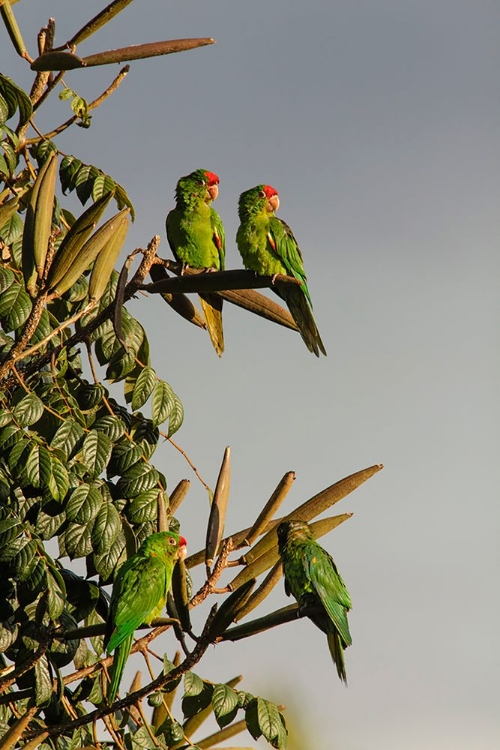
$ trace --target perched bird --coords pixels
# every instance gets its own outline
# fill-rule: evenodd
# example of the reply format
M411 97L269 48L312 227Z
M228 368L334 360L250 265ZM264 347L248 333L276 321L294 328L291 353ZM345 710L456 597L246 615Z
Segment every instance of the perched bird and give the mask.
M195 269L204 268L222 271L225 267L225 234L222 220L216 211L210 205L218 196L219 178L215 173L199 169L179 180L176 187L176 207L168 213L166 221L167 238L175 258L180 262ZM222 318L223 299L215 294L205 293L200 295L200 299L210 337L217 354L221 356L224 350Z
M308 349L319 357L320 352L327 355L312 313L312 304L307 285L302 255L291 229L285 222L274 215L280 204L277 190L268 185L259 185L242 193L239 200L239 211L240 225L237 231L236 240L245 267L261 275L275 275L280 274L295 277L301 284L277 284L274 290L286 303L293 318Z
M279 550L283 565L286 595L293 594L298 603L301 614L305 614L327 635L330 652L336 667L339 678L347 684L343 650L353 642L348 627L347 613L352 606L350 596L333 560L329 553L323 549L315 539L310 526L304 521L293 520L280 523L277 530Z
M144 623L149 625L163 610L171 583L173 569L177 559L185 556L187 548L185 539L174 532L160 532L151 535L145 539L136 553L120 566L114 581L104 644L109 655L116 649L111 672L111 681L107 695L109 705L114 701L121 679L126 661L130 653L135 629Z

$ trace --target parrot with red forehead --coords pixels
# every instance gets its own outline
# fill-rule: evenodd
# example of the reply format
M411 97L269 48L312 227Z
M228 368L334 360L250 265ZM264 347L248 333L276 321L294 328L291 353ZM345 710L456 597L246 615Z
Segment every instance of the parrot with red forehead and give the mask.
M187 550L186 539L174 532L160 532L151 535L144 540L136 553L120 566L114 580L104 642L108 655L115 650L111 673L111 680L107 695L108 704L112 704L116 696L126 662L132 646L134 631L142 624L149 624L160 615L165 605L176 561L185 556Z
M179 179L175 190L176 207L168 213L166 221L167 239L177 261L196 269L205 268L220 271L225 269L225 234L222 221L218 213L211 207L211 203L217 198L219 179L217 175L207 170L199 169ZM218 355L222 356L224 345L222 317L223 299L216 294L202 293L200 300L211 341Z
M280 274L295 277L301 285L276 283L274 290L286 303L307 348L319 358L320 352L326 356L326 351L312 313L312 305L303 264L303 257L290 227L274 214L279 208L278 192L269 185L259 185L242 193L239 200L239 213L240 223L236 237L237 245L246 268L259 274L273 276Z

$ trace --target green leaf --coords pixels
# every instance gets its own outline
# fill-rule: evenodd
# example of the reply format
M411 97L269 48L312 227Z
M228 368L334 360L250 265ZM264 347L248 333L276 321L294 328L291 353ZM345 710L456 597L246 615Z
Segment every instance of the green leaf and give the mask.
M110 461L107 470L108 476L122 475L142 458L143 454L142 446L138 445L127 440L124 440L114 445Z
M94 422L93 429L104 434L114 443L121 438L125 431L125 425L119 417L110 415L102 417Z
M110 458L112 447L112 442L106 434L95 430L91 430L84 440L82 448L84 462L91 477L96 478L103 472Z
M0 266L0 294L7 290L14 282L16 277L12 271L8 268L4 266Z
M107 502L102 505L96 517L91 536L94 552L98 555L108 550L118 536L121 531L121 520L120 515L117 510L111 502Z
M152 401L152 422L155 427L167 420L174 405L173 396L173 391L170 385L163 381L159 381L155 386Z
M156 750L157 746L149 733L154 734L154 730L151 726L148 730L144 725L134 733L130 735L131 743L131 750Z
M103 496L96 486L87 484L83 484L73 490L66 506L66 513L69 521L73 521L78 524L87 524L94 519L97 515L103 502Z
M17 425L13 424L9 424L0 429L0 451L3 451L15 444L21 437L24 433Z
M48 604L48 613L53 621L57 621L61 615L65 607L66 601L65 591L60 586L58 581L50 569L47 572Z
M68 459L73 456L75 449L79 449L83 437L85 433L80 425L71 418L68 418L63 422L54 435L50 444L52 448L62 450Z
M215 684L212 696L212 704L217 722L221 728L225 727L232 722L239 708L238 699L238 694L232 688L225 684Z
M61 183L62 191L64 195L76 188L76 178L82 165L82 162L74 156L68 155L62 161L60 165L59 174Z
M14 214L9 220L5 222L1 228L0 237L7 246L12 245L17 239L21 238L24 226L23 222L18 214Z
M62 502L67 495L69 488L69 478L68 473L63 463L56 457L52 455L52 472L48 482L49 491L55 501Z
M96 571L101 577L106 584L110 581L114 572L115 568L125 560L126 543L124 534L121 531L110 548L99 555L94 554L92 559Z
M131 502L127 509L127 515L132 524L139 524L148 521L155 521L158 513L158 502L159 490L155 488L139 494Z
M18 108L20 119L19 125L22 126L26 124L31 116L32 112L32 104L30 99L24 91L10 78L0 73L0 90L3 100L7 106L7 115L6 119L10 119L15 113ZM3 124L0 119L0 124Z
M28 481L36 488L42 488L47 486L50 478L52 463L50 454L47 449L42 446L34 445L28 457L26 466Z
M142 407L146 403L154 389L157 380L155 371L152 367L146 366L141 372L136 381L132 397L132 410L136 411Z
M70 523L64 533L59 538L60 545L63 543L65 551L71 559L82 557L86 556L92 552L91 530L93 523L93 519L84 525L75 523Z
M189 670L184 676L184 697L200 695L203 690L205 683L199 676Z
M51 673L47 657L44 654L35 664L34 670L35 672L35 702L38 707L42 707L48 705L52 696L53 687Z
M157 486L159 479L159 473L150 464L143 462L137 462L118 479L117 488L120 494L126 498L133 498L140 494Z
M14 408L13 412L17 421L20 426L28 426L34 424L43 416L44 408L43 403L35 393L29 393L20 400Z
M99 174L95 180L93 186L92 193L92 197L94 201L107 193L116 189L116 184L114 180L110 177L103 174Z
M283 718L276 706L276 705L259 697L250 701L246 709L245 717L248 730L252 736L257 740L262 734L274 748L286 748L287 734Z
M25 323L31 311L32 304L30 298L22 286L17 283L13 283L0 297L0 319L4 331L8 332L16 330Z

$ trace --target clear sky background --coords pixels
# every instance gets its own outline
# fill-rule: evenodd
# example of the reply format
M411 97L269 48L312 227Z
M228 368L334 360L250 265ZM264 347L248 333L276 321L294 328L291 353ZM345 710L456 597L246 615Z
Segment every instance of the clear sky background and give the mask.
M284 510L288 511L335 480L376 462L386 468L336 507L356 514L322 541L338 563L355 605L350 616L353 645L346 653L349 689L338 682L324 636L308 621L297 622L239 644L226 644L211 650L196 672L223 681L242 671L246 690L295 706L314 750L497 750L500 740L498 705L500 686L498 566L500 409L498 396L500 375L499 239L500 235L500 6L491 0L388 0L236 2L229 0L169 2L141 0L78 49L81 55L127 44L182 37L213 36L214 46L136 63L118 93L93 115L93 127L59 140L59 145L108 172L128 190L138 212L126 249L145 245L154 234L162 235L160 255L170 257L163 229L177 178L200 166L221 175L217 206L227 228L227 267L242 265L234 243L239 192L266 181L281 192L280 216L290 223L303 251L315 316L329 355L319 361L307 351L299 336L226 304L224 318L226 353L218 360L205 334L174 315L160 298L140 298L128 306L147 328L157 372L172 385L185 404L186 422L176 437L213 487L225 445L234 450L228 533L250 524L285 470L298 472ZM103 6L102 1L22 0L14 9L33 55L36 30L54 15L60 44ZM182 476L192 479L192 489L178 516L193 552L203 545L208 506L206 494L177 451L165 444L155 456L172 489ZM118 69L99 68L66 74L66 83L91 101L106 87ZM14 59L2 31L0 69L26 86L31 79L25 63ZM46 130L69 117L68 104L55 105L36 120ZM289 603L280 585L258 614Z

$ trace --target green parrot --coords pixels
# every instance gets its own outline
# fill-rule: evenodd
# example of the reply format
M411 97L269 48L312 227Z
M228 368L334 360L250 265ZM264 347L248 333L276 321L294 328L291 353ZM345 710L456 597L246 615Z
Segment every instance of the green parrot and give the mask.
M327 355L312 313L312 304L307 285L302 255L291 229L285 222L274 215L279 207L278 192L269 185L259 185L242 193L239 200L239 209L240 225L237 231L236 240L245 267L261 275L274 275L281 274L294 277L301 282L300 286L292 284L278 284L274 290L286 303L304 341L308 349L319 357L320 352Z
M151 535L144 540L137 552L120 566L114 581L104 643L108 654L116 649L111 671L111 681L107 696L110 705L115 699L126 661L130 653L135 629L144 623L149 625L152 620L159 616L164 607L171 582L174 565L178 559L185 556L187 548L185 539L174 532L160 532Z
M199 169L179 179L176 188L176 207L168 213L166 221L167 238L175 258L180 262L193 268L211 268L221 271L225 269L225 234L223 224L219 214L209 205L217 198L219 179L215 173ZM204 293L199 296L211 341L218 355L222 356L224 349L222 318L223 298L214 294Z
M329 649L340 679L347 684L343 650L352 643L348 624L347 613L352 606L350 596L331 556L315 539L311 528L307 522L298 520L291 520L280 523L277 530L279 551L282 561L287 595L293 594L299 605L299 612L306 614L321 630L327 634Z

